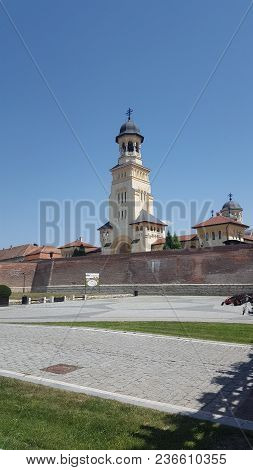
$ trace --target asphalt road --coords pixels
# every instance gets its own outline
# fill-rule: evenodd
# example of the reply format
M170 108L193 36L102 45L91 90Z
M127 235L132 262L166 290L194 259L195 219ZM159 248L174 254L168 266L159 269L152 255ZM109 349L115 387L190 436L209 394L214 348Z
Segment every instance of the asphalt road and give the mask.
M81 301L68 301L64 303L46 304L34 304L25 306L19 305L0 308L0 322L28 322L87 321L159 321L193 321L220 322L253 323L253 315L246 315L242 316L242 307L226 306L220 306L224 297L198 296L140 296L138 297L128 297Z

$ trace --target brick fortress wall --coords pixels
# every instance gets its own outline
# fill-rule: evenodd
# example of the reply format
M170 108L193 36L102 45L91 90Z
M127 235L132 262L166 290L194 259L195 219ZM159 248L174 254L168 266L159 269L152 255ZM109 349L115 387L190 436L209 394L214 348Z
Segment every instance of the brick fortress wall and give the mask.
M195 250L179 250L119 255L104 255L96 254L79 258L42 261L35 263L20 263L0 264L0 282L20 290L23 285L24 271L26 279L26 287L38 292L53 291L66 291L77 292L83 289L85 272L100 272L100 292L132 292L135 287L142 293L178 294L220 294L233 292L244 289L253 290L253 246L231 246ZM231 284L231 289L226 287ZM221 286L225 285L225 290Z

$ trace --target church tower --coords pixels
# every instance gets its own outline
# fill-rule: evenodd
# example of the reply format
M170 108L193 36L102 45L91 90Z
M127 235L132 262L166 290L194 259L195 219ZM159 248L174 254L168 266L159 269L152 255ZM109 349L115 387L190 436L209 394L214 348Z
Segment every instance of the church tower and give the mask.
M149 178L150 170L143 165L142 158L141 148L144 138L141 134L140 130L131 118L132 111L130 107L127 113L128 119L121 127L119 133L116 137L116 141L119 151L118 164L111 169L112 177L111 193L109 197L109 221L99 229L102 249L102 253L106 254L125 253L129 252L150 251L152 243L158 239L164 236L164 228L165 224L157 219L153 215L153 198Z
M243 221L243 210L239 203L233 200L232 198L233 196L231 192L228 196L230 198L229 199L223 206L221 210L221 215L225 217L229 217L238 221L242 223Z

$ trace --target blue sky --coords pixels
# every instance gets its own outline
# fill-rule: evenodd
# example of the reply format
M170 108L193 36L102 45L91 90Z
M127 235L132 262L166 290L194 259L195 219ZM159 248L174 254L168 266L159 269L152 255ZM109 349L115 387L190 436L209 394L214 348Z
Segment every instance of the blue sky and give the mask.
M173 216L173 229L189 231L189 226L196 221L189 210L191 200L200 208L204 201L214 201L210 209L219 210L231 191L244 209L244 221L253 226L252 208L253 96L252 88L253 78L252 47L253 35L253 8L226 53L161 169L160 165L219 58L229 42L250 2L245 0L157 0L157 2L107 0L53 0L4 0L5 7L13 21L13 26L0 1L0 49L1 63L0 86L0 127L1 187L0 208L1 220L0 247L29 242L39 242L39 200L59 201L61 222L60 241L80 235L93 238L91 225L100 226L98 210L94 216L84 212L80 234L72 221L69 232L64 230L64 201L71 201L72 209L79 200L92 200L97 208L100 202L108 197L111 179L109 169L117 162L118 150L114 138L125 119L124 113L130 105L134 110L134 119L140 127L145 139L143 146L143 161L151 170L152 191L155 198L165 205L169 201L182 201L187 207L186 216L180 219L176 210ZM23 39L40 71L36 67L22 41Z

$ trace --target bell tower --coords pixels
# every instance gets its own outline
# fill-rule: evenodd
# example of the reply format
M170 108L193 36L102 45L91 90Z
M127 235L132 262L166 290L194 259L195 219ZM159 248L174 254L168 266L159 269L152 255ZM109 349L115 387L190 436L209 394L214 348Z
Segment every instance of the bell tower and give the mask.
M150 251L152 239L158 238L161 231L154 228L156 223L153 216L153 199L149 177L150 170L144 166L142 160L141 147L144 140L139 128L130 117L133 111L130 107L126 113L128 118L126 122L120 127L120 131L115 140L118 145L119 153L117 165L111 169L112 177L111 192L109 198L109 221L99 229L102 248L102 253L109 254L143 251ZM147 224L151 215L153 217L152 230L152 235L143 229L146 222ZM145 218L144 225L136 221L141 215L141 219ZM158 220L158 224L167 225ZM154 231L157 233L154 238Z
M131 119L131 115L133 111L130 107L127 112L128 119L126 123L121 126L119 134L116 138L116 142L119 146L119 157L118 164L124 164L130 162L134 162L138 164L142 165L141 150L141 145L144 141L144 137L140 134L140 130Z

